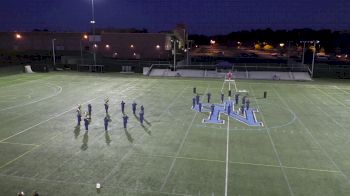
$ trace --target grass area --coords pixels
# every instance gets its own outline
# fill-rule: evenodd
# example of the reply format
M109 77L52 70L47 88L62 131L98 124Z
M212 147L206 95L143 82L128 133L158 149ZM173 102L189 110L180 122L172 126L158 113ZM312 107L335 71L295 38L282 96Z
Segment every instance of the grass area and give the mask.
M214 104L220 101L220 91L223 84L221 80L146 78L138 75L63 73L34 74L30 75L20 74L0 77L0 195L13 195L22 190L28 194L35 190L44 195L224 195L227 187L227 195L261 195L265 196L278 195L330 195L343 196L350 195L350 126L349 122L350 110L350 82L339 80L319 80L312 82L254 81L246 80L236 81L238 89L248 89L252 107L259 109L256 118L264 123L264 127L250 127L222 114L220 118L226 121L223 125L203 124L202 120L208 117L208 113L195 113L191 108L194 86L202 95L210 91ZM87 133L83 128L76 128L76 106L81 103L85 112L89 102L93 107L92 122ZM145 105L145 117L147 122L143 128L131 111L132 101ZM103 121L105 114L103 105L105 96L110 98L110 113L112 121L108 132L104 132ZM123 129L120 103L123 99L126 103L126 113L130 117L127 131ZM103 188L98 193L95 187L96 182L101 183ZM268 99L262 99L264 90L268 92ZM229 90L225 85L224 92Z

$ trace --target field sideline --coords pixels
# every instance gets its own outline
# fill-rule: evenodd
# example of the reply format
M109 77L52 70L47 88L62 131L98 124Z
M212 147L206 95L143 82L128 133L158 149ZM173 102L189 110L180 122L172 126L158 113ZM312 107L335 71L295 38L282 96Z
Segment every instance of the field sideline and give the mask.
M207 92L212 93L212 103L219 103L223 81L215 79L149 78L138 75L100 74L63 72L42 74L19 74L0 77L0 195L13 195L22 190L29 196L35 189L42 195L164 195L257 196L286 195L345 196L350 195L350 80L318 80L311 82L266 81L240 80L236 82L238 89L248 90L252 107L260 110L256 114L257 120L263 122L264 127L250 127L224 115L220 118L226 122L222 125L201 123L203 119L208 118L208 113L197 113L191 109L193 95L192 88L196 87L205 103ZM92 103L92 123L87 134L83 127L76 128L76 115L75 110L78 104L82 104L83 111L87 110L87 103ZM145 127L141 126L137 116L132 115L131 104L134 101L145 106ZM104 132L103 121L105 114L103 104L106 97L110 98L110 113L112 121L108 132ZM120 103L123 99L126 103L126 112L129 117L128 130L123 129ZM97 181L103 185L99 193L95 187ZM267 99L262 99L264 90L268 92ZM223 89L227 96L228 87Z

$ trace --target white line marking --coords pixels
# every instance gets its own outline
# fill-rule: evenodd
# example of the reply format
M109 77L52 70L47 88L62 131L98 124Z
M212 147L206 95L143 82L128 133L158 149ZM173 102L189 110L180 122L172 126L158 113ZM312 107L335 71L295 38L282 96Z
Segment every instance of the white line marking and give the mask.
M333 165L343 176L350 185L350 178L342 171L338 165L334 160L327 152L322 146L319 141L315 138L311 132L306 126L300 119L298 116L297 118L300 123L304 128L304 129L310 135L312 139L319 147L324 154ZM280 96L276 89L273 86L273 89L275 93L283 103L286 107L291 108L287 104Z
M180 153L186 140L190 130L192 128L194 121L196 118L198 113L196 112L188 128L187 129L185 134L175 155L175 158L174 158L170 167L166 176L160 189L160 191L163 191L164 188L172 171L176 161L176 158ZM204 94L206 94L208 90L208 86L207 88Z
M37 103L44 100L54 97L58 95L62 92L62 87L57 85L55 86L58 87L59 90L54 94L40 99L38 100L27 103L17 105L8 107L6 108L0 109L0 112L3 111L16 108L29 105L32 104ZM53 86L55 85L50 85Z
M12 175L0 174L1 177L6 177L22 179L23 180L28 181L28 180L36 182L44 182L53 184L62 183L60 184L77 185L81 186L83 185L89 187L93 187L97 184L78 182L75 181L75 182L60 180L53 180L45 179L30 177L18 176ZM119 189L125 190L131 192L138 192L158 194L172 195L183 196L188 196L190 195L176 193L162 192L155 191L142 189L133 189L126 186L113 186L103 185L103 187L111 189Z
M229 128L230 117L228 115L227 117L227 128L226 132L227 132L226 138L227 136L226 147L226 164L225 181L225 196L229 195L228 194L228 178L229 162L229 138L230 136L229 131L230 133ZM230 89L230 82L229 84L229 91ZM230 102L230 98L229 96L229 100Z
M0 144L6 144L17 145L30 146L40 146L37 144L28 144L20 143L6 142L0 142Z
M228 167L229 161L229 138L230 136L229 131L229 127L230 117L228 117L227 122L227 139L226 143L227 141L226 150L226 169L225 184L225 196L229 195L227 194L228 190L228 175L229 165Z
M173 106L173 105L178 99L185 91L188 87L189 86L187 86L183 88L181 92L177 94L177 95L171 102L167 107L158 117L158 121L163 117L167 110ZM101 181L102 183L106 181L107 181L108 178L117 172L117 170L120 164L117 164ZM133 145L123 156L119 161L121 163L131 152L134 148L134 147L138 145L135 140ZM145 131L140 138L139 137L138 141L142 141L144 137L145 136L147 135Z
M319 91L323 94L334 100L338 103L343 106L348 107L347 105L346 105L342 102L332 96L329 95L325 92L319 88L318 88L315 86L313 86L313 88Z
M294 196L294 194L291 187L287 176L279 156L279 154L276 148L271 135L270 133L270 129L267 124L265 120L264 116L260 109L260 106L257 100L254 92L249 83L249 87L251 91L258 108L261 114L262 119L265 125L268 136L270 141L273 148L273 150L277 159L282 172L287 185L289 190L290 195L293 196Z
M65 111L50 118L46 120L40 122L19 132L17 132L17 133L10 136L4 139L0 140L0 142L3 142L7 140L23 133L33 128L38 126L51 120L61 116L77 108L76 107L76 106L70 109ZM97 96L99 97L96 97L83 103L84 104L88 103L102 96Z
M182 157L180 156L176 157L172 155L160 155L148 154L136 153L132 153L135 155L144 156L148 156L166 158L173 158L189 160L198 161L214 162L221 163L226 163L225 161L221 160L215 160L202 158L186 157ZM285 165L281 167L283 167L287 169L291 169L302 170L318 172L337 173L341 173L340 171L336 170L319 169L311 168L296 167L290 166L285 166ZM228 163L232 164L247 165L256 166L267 167L271 167L280 168L280 166L278 165L264 164L258 163L240 162L231 161Z

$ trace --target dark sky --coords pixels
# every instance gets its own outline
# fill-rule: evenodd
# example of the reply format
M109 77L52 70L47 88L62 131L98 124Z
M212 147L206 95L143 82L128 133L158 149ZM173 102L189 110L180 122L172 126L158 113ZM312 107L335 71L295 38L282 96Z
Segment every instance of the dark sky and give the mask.
M209 35L227 33L239 30L247 30L259 28L285 29L302 28L306 27L316 29L329 28L335 30L339 30L350 29L350 0L230 0L95 0L95 6L97 27L109 27L124 28L128 27L145 28L152 32L171 29L178 23L183 23L187 24L191 33L207 34ZM31 30L35 28L59 31L87 31L89 28L89 22L91 19L91 0L0 0L0 31Z

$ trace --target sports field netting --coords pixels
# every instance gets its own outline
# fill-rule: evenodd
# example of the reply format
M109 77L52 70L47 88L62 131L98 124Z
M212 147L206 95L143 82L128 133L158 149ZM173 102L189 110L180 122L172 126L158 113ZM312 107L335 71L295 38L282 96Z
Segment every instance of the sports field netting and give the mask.
M206 79L152 78L114 74L90 74L62 72L43 74L20 74L0 77L0 195L13 195L22 190L29 196L35 189L42 195L211 195L217 196L228 195L261 195L265 196L278 195L330 195L345 196L350 195L350 82L337 80L318 80L313 82L251 81L236 80L237 89L247 89L251 107L258 109L256 119L264 123L264 127L252 127L224 115L219 116L226 124L206 124L201 122L208 117L208 113L199 113L191 109L194 86L201 95L201 101L206 102L206 95L209 91L212 95L211 102L219 103L223 80ZM82 103L82 110L86 112L88 103L92 104L92 120L87 134L83 127L76 128L76 106ZM145 107L145 124L141 126L137 116L132 115L131 105L133 101ZM108 133L104 131L103 121L105 113L103 104L105 97L109 97L111 122ZM128 128L124 131L120 106L122 99L126 104L126 112L129 117ZM97 194L96 183L101 183L102 188ZM267 99L262 98L264 90L268 92ZM223 90L226 98L228 89L226 84Z

